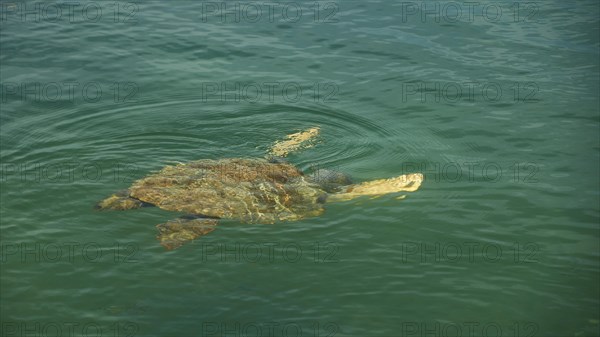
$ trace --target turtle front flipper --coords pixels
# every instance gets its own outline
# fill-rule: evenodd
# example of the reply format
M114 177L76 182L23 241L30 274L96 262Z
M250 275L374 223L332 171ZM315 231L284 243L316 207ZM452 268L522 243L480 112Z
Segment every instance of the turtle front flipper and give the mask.
M152 206L152 205L131 197L128 190L124 190L116 193L101 201L96 204L95 208L101 210L123 210L136 209L138 208Z
M319 135L320 131L320 127L313 127L306 130L287 135L285 140L278 141L274 143L271 147L268 152L269 156L277 158L284 158L290 153L297 151L301 149L311 147L313 139Z
M422 173L415 173L397 176L393 178L374 180L348 186L343 188L341 192L330 195L327 199L328 202L345 201L353 199L362 196L379 196L387 194L405 191L406 192L414 192L419 188L424 178Z
M192 240L198 237L203 236L215 230L218 220L214 218L205 218L193 216L186 216L163 223L156 226L159 232L157 238L162 246L169 250L175 249Z

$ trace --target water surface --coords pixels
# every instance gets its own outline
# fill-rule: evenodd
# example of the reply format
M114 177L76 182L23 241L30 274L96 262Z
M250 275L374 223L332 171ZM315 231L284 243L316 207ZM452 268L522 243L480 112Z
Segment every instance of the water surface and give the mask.
M269 335L325 336L420 336L424 335L463 336L591 336L599 335L599 266L598 5L596 0L570 2L548 1L532 3L484 2L470 18L465 3L460 3L462 16L455 21L456 7L446 2L411 3L375 1L299 2L288 5L261 3L214 3L183 1L128 3L80 3L71 16L65 7L58 19L53 7L31 2L2 3L1 54L2 109L0 119L2 269L1 286L2 335L51 335L57 325L63 335L93 335L97 329L104 335L166 336ZM270 144L288 133L319 125L323 133L316 147L293 155L289 159L305 171L316 165L346 172L361 181L420 171L427 177L420 190L399 201L397 195L328 205L324 216L274 225L243 225L226 220L216 232L170 253L156 242L154 226L179 215L155 209L108 213L93 211L95 202L166 164L205 158L262 157ZM503 8L496 21L492 7L482 16L484 4ZM440 15L426 13L440 5Z

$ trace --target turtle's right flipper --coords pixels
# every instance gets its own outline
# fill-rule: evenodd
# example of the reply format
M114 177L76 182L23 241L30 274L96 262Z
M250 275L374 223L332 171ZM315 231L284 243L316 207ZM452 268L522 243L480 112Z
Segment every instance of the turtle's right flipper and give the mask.
M218 223L218 219L210 218L204 218L189 216L167 221L166 223L163 223L156 226L159 232L157 238L160 242L162 246L169 250L175 249L196 238L207 234L215 230L215 228Z
M143 207L153 206L149 204L137 199L133 198L129 196L129 191L125 190L116 193L105 199L101 201L96 204L95 208L101 210L124 210L135 209Z

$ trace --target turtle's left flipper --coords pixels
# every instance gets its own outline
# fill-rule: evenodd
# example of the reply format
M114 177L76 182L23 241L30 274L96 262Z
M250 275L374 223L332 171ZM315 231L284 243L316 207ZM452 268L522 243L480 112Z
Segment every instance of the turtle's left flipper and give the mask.
M328 196L327 202L344 201L350 200L362 196L380 196L391 193L402 192L412 192L418 190L424 178L421 173L414 173L399 176L394 178L374 180L348 186L338 193Z
M152 206L152 205L141 201L141 200L136 199L129 196L129 190L124 190L116 193L101 201L96 204L95 208L99 210L123 210L136 209L138 208Z
M312 146L311 141L320 134L320 127L313 127L302 131L287 135L285 140L278 141L273 144L269 150L268 153L269 156L277 158L284 158L290 153Z
M215 228L218 223L218 219L210 218L204 218L192 216L187 216L168 221L156 226L159 232L157 238L160 242L162 246L169 250L175 249L196 238L207 234L215 230Z

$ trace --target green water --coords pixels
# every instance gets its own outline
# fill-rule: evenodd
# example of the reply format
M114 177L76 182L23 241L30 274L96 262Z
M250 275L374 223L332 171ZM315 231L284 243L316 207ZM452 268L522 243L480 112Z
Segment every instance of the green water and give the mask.
M422 2L363 1L272 3L208 3L188 1L151 2L79 2L70 10L66 3L2 2L0 27L1 133L1 336L252 336L454 336L599 336L599 7L597 1L483 2L470 14L466 3ZM347 172L358 182L418 171L426 177L421 189L398 201L397 195L327 205L327 212L320 217L272 225L245 225L225 220L215 232L169 253L156 242L154 226L178 215L152 208L123 212L97 212L92 209L97 201L166 164L204 158L260 157L275 139L310 126L320 126L323 134L315 147L290 156L290 160L306 171L315 165ZM463 16L453 21L459 4ZM495 21L495 7L503 10Z

